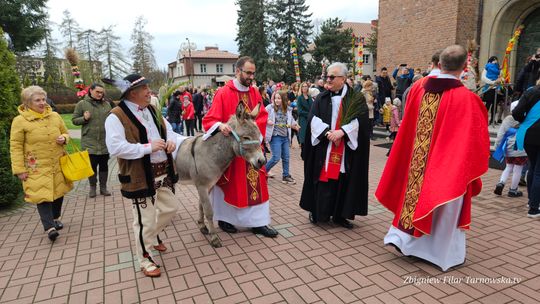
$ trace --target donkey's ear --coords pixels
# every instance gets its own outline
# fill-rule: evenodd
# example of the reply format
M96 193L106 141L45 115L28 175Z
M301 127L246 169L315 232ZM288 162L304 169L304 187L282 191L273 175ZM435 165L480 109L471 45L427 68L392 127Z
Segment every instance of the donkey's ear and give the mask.
M240 101L236 109L236 118L239 120L244 120L246 117L246 110L244 104L241 102Z
M251 118L256 119L256 118L258 115L260 111L260 103L258 103L256 107L252 110L250 114Z

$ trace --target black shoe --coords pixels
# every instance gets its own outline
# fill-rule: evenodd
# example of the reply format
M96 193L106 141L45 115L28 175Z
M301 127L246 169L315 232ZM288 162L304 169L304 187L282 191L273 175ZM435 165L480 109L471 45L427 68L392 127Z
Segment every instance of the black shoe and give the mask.
M523 196L523 192L518 190L519 189L510 189L508 193L508 196L511 197L519 197Z
M342 218L333 218L333 222L336 224L348 229L352 229L354 226L353 224L346 219Z
M60 230L63 229L64 226L63 223L58 220L54 220L55 224L55 228L56 230Z
M258 227L252 228L252 232L256 234L260 234L266 237L269 237L274 238L278 236L278 232L274 229L269 227L270 226L260 226L262 227Z
M54 242L57 238L59 235L59 234L56 229L53 229L49 230L48 234L48 238L52 241Z
M527 182L526 182L525 178L522 177L520 180L518 185L521 186L527 186Z
M527 217L532 218L540 218L540 209L536 208L538 209L532 209L530 208L528 212Z
M224 231L228 233L237 233L238 231L235 227L235 226L227 222L223 221L218 221L218 226Z
M497 195L502 195L502 192L504 188L504 184L502 183L498 183L495 188L494 193Z
M317 221L314 217L312 212L310 212L309 215L309 219L312 224L316 224L317 222Z

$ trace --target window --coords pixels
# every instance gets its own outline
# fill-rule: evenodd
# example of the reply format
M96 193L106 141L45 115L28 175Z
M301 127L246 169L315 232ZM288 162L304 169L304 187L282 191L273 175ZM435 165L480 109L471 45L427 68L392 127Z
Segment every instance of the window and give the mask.
M369 54L364 54L363 57L363 64L369 64L369 60L370 56Z
M200 71L203 75L204 74L207 72L206 65L207 64L200 64Z
M223 73L223 64L216 64L216 72L219 73Z

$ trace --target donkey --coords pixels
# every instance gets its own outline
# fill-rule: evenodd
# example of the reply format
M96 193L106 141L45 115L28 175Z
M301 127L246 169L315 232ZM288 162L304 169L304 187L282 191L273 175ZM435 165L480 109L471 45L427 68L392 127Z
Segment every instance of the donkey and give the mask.
M267 162L260 146L261 133L254 121L260 110L260 105L256 106L251 113L247 112L245 106L240 102L236 110L236 114L232 116L227 123L232 129L232 134L226 136L219 132L204 141L201 135L184 140L180 146L175 162L181 184L188 180L196 186L199 198L199 216L197 224L202 234L210 234L210 244L214 247L221 247L221 241L217 235L213 220L213 210L209 198L209 191L216 183L235 157L240 156L258 170ZM203 222L206 217L207 225Z

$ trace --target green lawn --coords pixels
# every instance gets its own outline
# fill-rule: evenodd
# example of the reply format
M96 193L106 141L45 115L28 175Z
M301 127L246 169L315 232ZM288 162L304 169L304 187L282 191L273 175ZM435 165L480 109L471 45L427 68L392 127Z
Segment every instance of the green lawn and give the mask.
M72 138L70 141L70 143L66 145L66 149L70 154L74 152L74 149L72 149L72 143L77 146L77 147L80 151L81 147L80 142L80 139L76 138Z
M61 114L61 118L62 117L67 128L68 129L81 129L81 126L79 126L73 125L72 120L72 114Z

